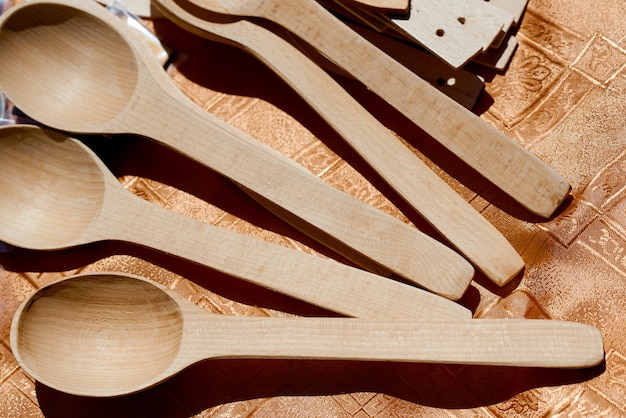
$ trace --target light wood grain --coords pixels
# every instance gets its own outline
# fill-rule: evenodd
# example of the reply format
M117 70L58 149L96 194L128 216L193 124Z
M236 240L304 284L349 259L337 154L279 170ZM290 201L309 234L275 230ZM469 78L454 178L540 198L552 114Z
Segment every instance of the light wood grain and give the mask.
M485 25L481 27L472 22L470 15L467 24L462 24L458 19L463 16L456 15L450 11L447 4L434 0L413 0L410 4L410 9L406 16L391 17L390 22L398 28L405 36L414 40L436 56L454 68L460 68L467 63L477 54L486 48L500 31L501 27L491 16L485 19ZM467 10L462 11L466 14Z
M490 9L483 6L485 4L490 4L484 2L480 5L472 4L464 0L437 0L436 4L439 8L444 10L458 22L469 35L481 41L483 51L487 50L491 45L500 35L504 30L505 23L500 17L493 14ZM426 0L418 0L419 4Z
M190 0L200 7L227 14L263 17L274 21L306 40L385 100L465 162L533 213L546 217L551 216L569 194L570 186L567 180L538 158L480 118L449 99L413 73L349 29L316 2L287 0L275 1L250 0L227 7L217 0Z
M355 6L351 6L339 0L319 0L322 5L335 13L347 17L342 21L353 30L417 75L442 92L468 109L472 109L483 90L484 82L479 76L462 68L456 69L422 48L409 38L385 15L369 11ZM340 74L345 77L354 78L350 73L326 59L316 59L317 63L328 71ZM315 57L320 54L317 50L302 40L296 44L308 57ZM444 82L454 78L454 83ZM185 2L178 2L180 6Z
M479 76L463 69L454 69L437 58L421 49L407 44L405 40L400 40L395 37L385 36L377 33L381 39L374 41L360 32L363 25L359 25L355 30L400 62L420 77L424 79L439 90L468 109L472 109L483 89L485 83ZM152 19L165 18L156 5L148 0L119 0L115 3L125 10L136 15ZM211 40L222 41L226 38L231 38L229 29L222 30L220 25L212 25L211 32L216 35ZM315 55L317 51L304 42L290 36L289 41L295 44L309 56ZM328 71L339 73L346 77L352 77L346 72L327 60L317 63ZM251 25L245 32L248 36L252 36L258 31L268 31L264 28L258 29L259 25L251 24L255 22L248 21L242 25ZM263 50L253 50L251 44L246 51L258 57L263 56ZM183 1L178 1L175 5L184 10L190 6ZM230 21L225 22L230 26L239 26L241 21ZM444 83L440 82L454 77L456 83ZM243 43L244 36L235 37L239 43ZM391 25L388 19L384 18L385 26ZM363 11L356 6L349 9ZM366 13L371 16L380 15L376 13ZM103 0L97 0L101 3L108 4ZM324 2L325 7L332 3ZM208 21L206 15L203 20ZM217 18L214 14L211 18Z
M504 284L517 275L523 267L523 261L504 237L483 217L458 195L385 127L357 102L330 77L305 56L272 33L243 20L232 23L215 23L191 13L182 7L186 3L169 0L159 0L155 3L160 7L163 13L183 27L201 36L214 39L218 33L226 38L221 41L233 43L246 50L255 51L255 55L278 74L312 106L408 204L416 210L477 268L498 284ZM262 202L267 206L269 202Z
M251 26L242 20L222 28L215 28L199 11L192 8L194 14L173 1L163 0L158 2L163 12L189 30L201 35L210 37L215 35L214 29L237 43L239 47L263 52L259 58L278 73L316 109L350 144L373 169L408 203L416 210L457 250L461 253L478 269L497 285L504 285L514 278L524 268L524 262L515 250L500 232L449 187L403 144L335 83L304 56L290 49L289 45L277 39L269 32L253 29L253 37L249 32Z
M583 368L600 364L604 358L603 343L599 329L578 323L543 320L478 320L439 322L326 318L249 318L209 314L174 292L140 278L101 273L70 278L44 288L26 300L17 310L11 329L11 348L18 362L27 373L48 386L74 394L92 396L112 396L135 392L157 384L193 364L204 359L220 358L331 359L470 364L505 366Z
M88 133L137 133L166 145L220 173L256 196L278 215L315 239L369 270L386 275L395 274L451 299L457 299L464 293L473 276L472 266L452 250L407 224L328 185L282 154L244 134L195 105L175 87L149 49L140 40L128 38L122 23L97 4L80 0L30 2L15 7L2 16L0 24L0 55L13 57L0 63L0 86L20 109L30 116L49 126L66 131ZM471 234L469 229L462 233Z
M469 110L473 109L484 89L484 81L474 73L463 69L455 69L444 63L436 57L420 48L358 24L347 24L363 37L416 74L434 86L440 91ZM352 77L344 71L341 73L348 77Z
M41 250L59 249L106 240L119 240L158 250L348 316L363 317L377 317L381 316L440 319L466 319L472 316L469 311L456 303L417 288L330 260L273 244L180 215L144 200L125 190L93 152L77 140L31 126L14 125L0 128L0 240L20 247Z
M476 0L471 0L469 1L465 1L466 4L472 7L478 8L498 19L503 25L499 36L492 42L491 47L494 48L498 48L505 36L515 24L515 18L511 13L494 5L492 1Z

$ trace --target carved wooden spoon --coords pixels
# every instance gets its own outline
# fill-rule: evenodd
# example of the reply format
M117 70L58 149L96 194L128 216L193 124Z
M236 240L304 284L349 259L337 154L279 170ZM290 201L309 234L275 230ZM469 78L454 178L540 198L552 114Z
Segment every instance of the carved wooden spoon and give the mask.
M239 131L195 105L176 88L152 53L142 41L131 36L120 21L95 2L80 0L26 2L12 8L0 18L0 56L12 58L0 60L0 87L19 108L37 121L61 130L84 133L136 133L166 144L220 173L253 195L270 210L315 239L369 270L388 275L394 273L448 298L457 299L465 292L473 276L473 268L461 256L409 225L328 185L285 156ZM472 225L465 225L469 234Z
M24 301L15 314L11 329L11 348L20 366L34 378L57 390L86 396L117 396L143 390L159 383L197 362L213 358L254 358L367 360L567 368L584 368L600 364L604 358L603 343L599 329L578 323L543 320L478 320L439 322L400 320L372 320L345 318L271 318L227 316L208 313L173 291L142 278L107 273L71 277L42 288Z
M330 260L256 239L178 214L141 199L125 189L92 151L79 141L32 126L14 125L0 128L0 240L19 247L40 250L60 249L105 240L119 240L162 251L348 316L374 316L379 315L439 318L467 318L471 316L467 309L451 301L414 287Z
M279 75L315 109L411 207L425 216L426 220L478 269L497 284L503 285L518 274L525 264L516 251L501 233L452 189L325 72L284 40L271 32L246 20L218 23L210 20L215 15L203 15L196 7L184 1L170 0L156 0L155 4L163 14L187 30L204 37L235 45L245 50L250 51Z
M198 6L212 12L240 16L252 16L272 20L308 42L390 104L474 169L533 213L546 217L551 216L569 194L570 186L567 180L538 158L526 150L485 121L453 101L396 61L356 34L315 1L289 0L249 0L233 2L222 0L188 0Z

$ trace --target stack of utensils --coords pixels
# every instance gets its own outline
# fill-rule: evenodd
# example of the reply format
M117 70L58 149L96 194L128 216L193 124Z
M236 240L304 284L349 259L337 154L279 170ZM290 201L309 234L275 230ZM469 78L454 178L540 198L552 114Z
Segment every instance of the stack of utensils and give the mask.
M459 302L477 273L501 287L524 273L524 262L510 241L326 72L338 71L358 81L395 109L528 212L542 219L551 218L571 192L569 182L551 167L468 109L476 100L476 89L462 90L469 63L503 69L515 50L514 30L522 18L525 2L511 0L365 1L350 0L296 1L155 0L152 5L166 18L193 34L244 49L267 65L292 88L334 129L387 185L439 235L432 236L329 185L292 160L198 107L176 87L164 70L162 56L126 22L91 0L33 0L11 7L0 19L0 89L34 124L14 124L0 128L0 242L34 250L57 250L105 240L123 241L157 250L354 318L239 318L239 322L206 314L175 293L148 279L110 272L73 276L39 289L18 308L11 330L11 347L20 365L34 378L61 391L90 396L114 396L143 390L206 357L257 357L408 361L535 367L583 368L597 366L605 358L600 332L591 326L564 321L477 319ZM146 202L125 189L94 152L81 141L81 136L130 135L144 136L224 176L274 214L359 267L286 248L204 223ZM431 62L455 76L427 75ZM68 347L75 347L76 356L67 357ZM212 351L201 348L212 340ZM141 345L127 348L131 339Z

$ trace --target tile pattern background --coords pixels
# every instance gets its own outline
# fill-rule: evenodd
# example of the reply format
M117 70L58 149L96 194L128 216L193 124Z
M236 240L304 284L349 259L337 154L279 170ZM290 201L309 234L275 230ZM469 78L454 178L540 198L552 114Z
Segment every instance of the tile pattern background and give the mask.
M626 271L626 1L617 0L593 4L580 0L531 0L518 32L519 48L505 74L486 74L486 91L475 111L565 175L573 186L572 197L552 220L535 219L502 195L356 83L339 77L340 82L506 236L528 263L522 278L501 290L477 276L462 303L474 310L476 317L523 317L580 321L600 327L606 343L606 366L594 370L568 371L456 366L309 361L221 360L198 364L165 384L135 395L113 399L92 399L69 396L32 381L17 365L8 344L11 315L26 294L56 279L79 272L111 270L140 274L169 286L207 310L225 314L265 316L326 315L330 313L160 254L121 243L98 243L84 247L45 253L2 247L0 277L0 417L132 416L137 417L274 417L278 416L327 417L569 417L624 416L626 412ZM320 118L264 66L238 50L193 37L165 22L155 21L154 30L176 53L170 73L174 81L200 106L298 161L325 181L429 233L433 233L416 214L407 209ZM345 262L271 215L227 181L189 161L140 138L92 139L88 141L129 190L159 205L211 223L283 245Z

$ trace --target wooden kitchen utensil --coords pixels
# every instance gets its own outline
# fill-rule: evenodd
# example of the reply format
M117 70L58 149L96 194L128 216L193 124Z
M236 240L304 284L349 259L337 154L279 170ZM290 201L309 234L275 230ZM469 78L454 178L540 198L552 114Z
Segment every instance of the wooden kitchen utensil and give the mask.
M491 125L441 93L406 68L358 35L315 1L275 0L250 0L235 3L217 0L189 0L207 11L231 15L260 17L274 21L308 42L390 104L474 169L533 213L545 217L551 216L569 194L570 186L567 180L542 161Z
M371 316L426 318L470 318L469 311L456 303L414 287L330 260L256 239L175 213L137 197L123 187L91 150L77 140L32 126L15 125L0 128L0 240L19 247L38 250L60 249L105 240L119 240L162 251L345 315L366 317ZM431 260L434 264L455 260Z
M394 274L416 282L434 292L456 300L464 293L473 276L473 269L463 258L411 226L328 185L288 158L199 108L176 88L150 50L140 39L131 37L122 23L96 3L83 0L28 1L11 9L0 18L0 56L12 58L0 61L0 87L19 108L37 121L60 130L83 133L137 133L171 147L222 174L254 196L270 210L310 236L364 267L382 274ZM447 261L435 267L433 253L446 255ZM465 225L466 233L471 234L471 225Z
M106 273L98 273L68 278L44 287L27 298L17 310L11 328L11 349L21 367L34 378L48 386L72 394L98 397L124 395L154 386L199 361L215 358L330 359L474 364L485 365L566 368L584 368L597 365L604 360L603 343L599 329L583 324L545 320L477 320L438 322L402 320L372 320L340 318L272 318L227 316L208 313L173 291L140 277Z
M429 168L326 73L292 46L272 33L246 20L218 23L211 21L211 15L204 16L192 6L186 10L184 1L156 0L156 4L164 15L191 32L210 39L217 39L251 52L278 74L314 108L408 204L424 216L426 220L478 269L501 286L517 275L523 267L523 261L516 251L498 231Z

